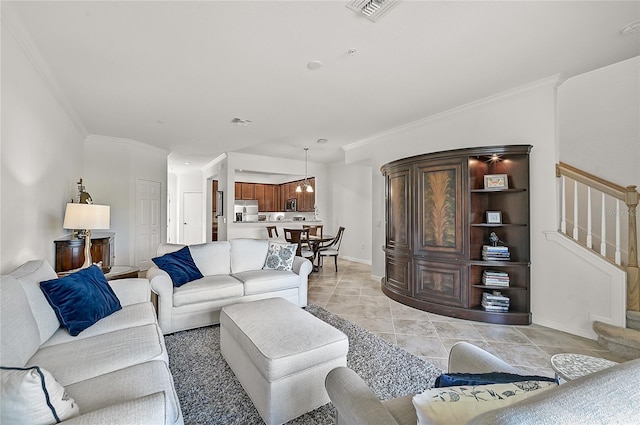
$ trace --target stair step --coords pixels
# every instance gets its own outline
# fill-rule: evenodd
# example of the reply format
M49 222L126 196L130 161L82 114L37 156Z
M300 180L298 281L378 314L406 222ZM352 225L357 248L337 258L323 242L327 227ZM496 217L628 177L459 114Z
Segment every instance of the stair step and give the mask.
M640 330L615 326L597 321L593 325L593 330L598 336L598 343L605 348L614 353L624 358L631 359L640 358Z
M630 311L630 310L626 312L626 324L627 328L635 329L640 331L640 312L634 311Z

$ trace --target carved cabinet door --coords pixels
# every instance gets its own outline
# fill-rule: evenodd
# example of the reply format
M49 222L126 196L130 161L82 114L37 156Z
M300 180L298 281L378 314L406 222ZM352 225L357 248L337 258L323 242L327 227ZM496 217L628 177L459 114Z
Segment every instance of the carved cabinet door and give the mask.
M387 217L386 246L396 250L411 251L412 247L412 239L411 190L412 186L411 181L411 169L407 166L403 166L389 171L386 177L387 181L386 188L386 205Z
M416 167L416 174L417 206L416 211L417 231L415 237L416 254L430 256L448 256L464 257L464 231L463 214L465 202L463 197L466 181L463 177L465 170L464 162L458 159L453 159Z

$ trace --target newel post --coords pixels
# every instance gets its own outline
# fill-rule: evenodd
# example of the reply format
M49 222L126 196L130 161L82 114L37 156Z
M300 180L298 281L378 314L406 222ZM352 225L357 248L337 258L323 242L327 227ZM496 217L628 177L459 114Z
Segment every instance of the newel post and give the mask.
M627 273L627 309L633 311L640 311L640 274L638 265L637 222L636 218L639 196L635 186L627 186L625 193L625 202L628 208L628 233L628 250Z

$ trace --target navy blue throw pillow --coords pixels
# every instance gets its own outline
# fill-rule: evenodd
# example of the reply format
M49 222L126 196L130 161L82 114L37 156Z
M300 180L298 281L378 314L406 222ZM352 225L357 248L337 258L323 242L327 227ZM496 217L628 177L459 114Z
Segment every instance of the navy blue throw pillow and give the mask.
M556 382L555 378L533 375L523 375L501 372L491 372L489 373L480 373L476 374L468 373L453 373L443 374L436 379L434 386L438 388L454 386L471 386L484 385L530 381L541 381Z
M40 287L60 322L68 331L70 335L75 336L101 319L121 309L121 304L109 285L105 276L99 267L93 265L87 268L83 269L64 277L41 282Z
M202 278L203 276L195 264L191 255L189 248L186 246L181 249L172 253L168 253L160 257L152 258L152 261L161 269L169 274L175 287L179 287L191 281Z

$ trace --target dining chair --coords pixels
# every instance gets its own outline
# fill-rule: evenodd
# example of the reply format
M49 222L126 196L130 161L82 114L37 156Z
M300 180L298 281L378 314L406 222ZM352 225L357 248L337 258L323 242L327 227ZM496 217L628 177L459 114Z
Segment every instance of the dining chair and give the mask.
M313 262L315 258L315 255L308 242L309 238L309 229L303 229L283 228L285 240L291 243L297 244L296 255L309 259Z
M276 226L266 226L269 238L275 238L279 237L278 231Z
M336 273L338 271L337 262L337 258L338 256L342 238L345 228L341 226L338 231L335 237L328 244L318 247L319 262L319 266L322 267L324 257L334 257L335 269Z
M323 233L323 225L302 225L303 229L308 228L310 232L310 235L313 236L322 237Z

